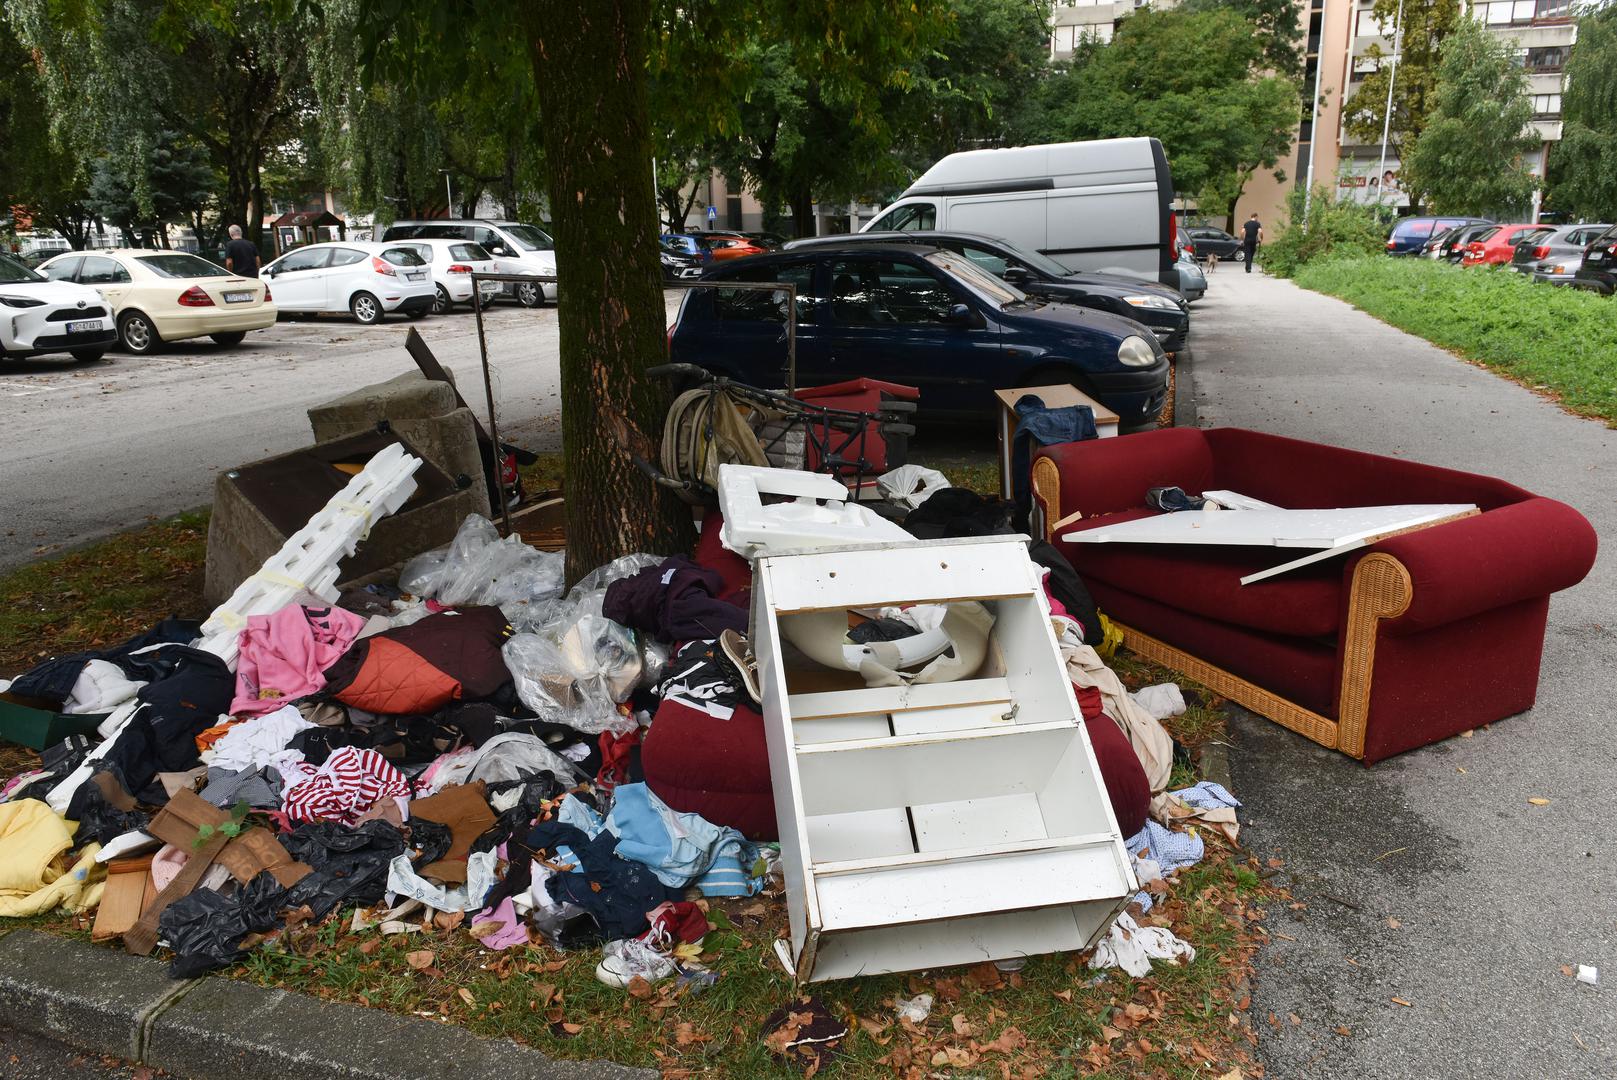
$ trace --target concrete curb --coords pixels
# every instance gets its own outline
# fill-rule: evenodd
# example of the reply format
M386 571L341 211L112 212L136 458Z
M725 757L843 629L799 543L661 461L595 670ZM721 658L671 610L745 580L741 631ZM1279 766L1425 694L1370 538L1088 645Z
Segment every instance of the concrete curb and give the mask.
M656 1077L656 1072L599 1061L557 1061L510 1040L479 1037L455 1026L214 977L180 981L169 977L163 964L28 929L0 935L0 1021L6 1026L90 1052L117 1057L195 1080L257 1080L268 1075L291 1080L484 1080L491 1076L548 1080L624 1080Z

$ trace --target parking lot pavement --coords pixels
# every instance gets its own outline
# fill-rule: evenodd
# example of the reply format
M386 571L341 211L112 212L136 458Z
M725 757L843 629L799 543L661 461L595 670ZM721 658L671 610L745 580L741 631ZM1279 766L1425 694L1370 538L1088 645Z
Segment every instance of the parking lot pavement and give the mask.
M0 570L166 515L210 503L217 472L309 443L308 407L416 368L402 347L408 328L419 329L479 417L486 419L475 320L468 309L414 321L393 317L369 328L342 317L291 319L250 335L238 348L220 348L207 339L176 343L157 355L140 358L114 351L95 364L79 364L65 357L0 362L0 462ZM558 340L555 308L525 309L501 302L485 314L502 437L540 452L560 450Z
M1299 909L1278 905L1267 924L1274 940L1260 952L1251 1010L1268 1076L1288 1078L1609 1078L1617 1076L1617 911L1611 899L1617 876L1610 689L1617 677L1617 434L1337 301L1276 279L1219 271L1197 315L1194 397L1199 425L1245 427L1497 476L1580 509L1597 529L1604 549L1587 580L1552 599L1536 708L1476 732L1366 767L1253 716L1236 722L1230 759L1237 794L1247 802L1242 842L1262 858L1280 857ZM1581 985L1562 969L1597 966L1600 986Z

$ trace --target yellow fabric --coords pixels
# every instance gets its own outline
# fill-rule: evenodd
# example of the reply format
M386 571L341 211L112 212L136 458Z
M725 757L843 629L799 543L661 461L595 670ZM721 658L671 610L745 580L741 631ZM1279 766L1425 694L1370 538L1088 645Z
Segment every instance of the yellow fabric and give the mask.
M77 861L68 867L65 857L72 847L78 823L67 821L40 800L26 799L0 804L0 917L11 918L36 915L62 907L77 913L98 904L103 887L104 869L93 861L101 846L91 842L81 850Z

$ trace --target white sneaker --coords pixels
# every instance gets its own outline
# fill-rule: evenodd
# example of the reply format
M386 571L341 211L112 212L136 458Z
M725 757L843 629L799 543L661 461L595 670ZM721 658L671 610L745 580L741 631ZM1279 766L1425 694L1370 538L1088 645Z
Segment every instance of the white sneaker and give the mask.
M676 974L677 968L673 961L642 941L635 939L622 939L606 943L603 949L603 958L596 968L596 978L603 984L625 990L637 975L648 983L655 983Z

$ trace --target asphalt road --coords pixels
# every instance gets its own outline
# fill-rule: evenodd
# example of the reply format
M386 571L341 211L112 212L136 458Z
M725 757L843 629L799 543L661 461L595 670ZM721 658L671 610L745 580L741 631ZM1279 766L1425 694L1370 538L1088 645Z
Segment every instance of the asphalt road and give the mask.
M0 1080L149 1080L166 1074L97 1055L79 1052L60 1043L0 1026Z
M1250 715L1236 724L1230 762L1238 796L1247 800L1244 840L1259 856L1281 858L1301 909L1272 911L1272 942L1260 954L1252 1009L1270 1078L1617 1078L1617 846L1611 688L1617 681L1617 431L1567 414L1537 395L1329 298L1226 265L1195 312L1194 395L1199 425L1246 427L1498 476L1576 507L1596 526L1604 548L1590 577L1552 600L1537 706L1528 713L1367 768ZM1582 963L1600 968L1600 986L1581 985L1561 970Z

